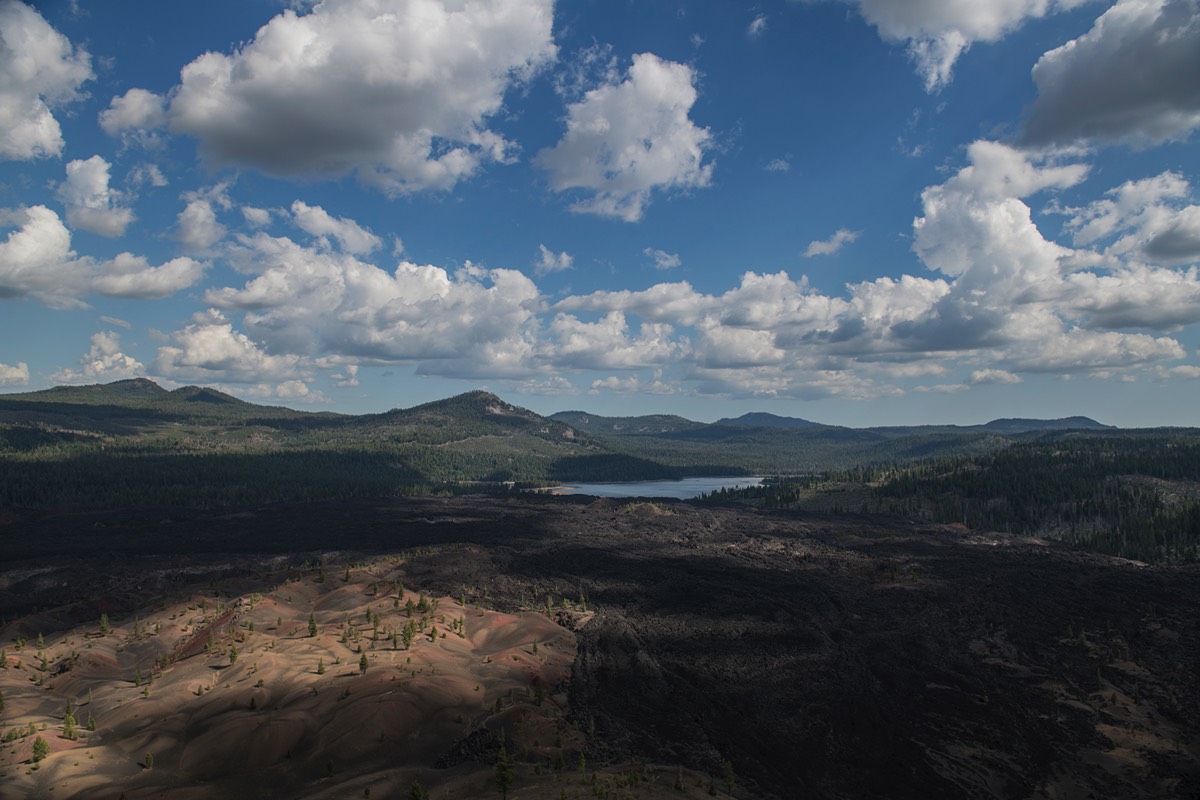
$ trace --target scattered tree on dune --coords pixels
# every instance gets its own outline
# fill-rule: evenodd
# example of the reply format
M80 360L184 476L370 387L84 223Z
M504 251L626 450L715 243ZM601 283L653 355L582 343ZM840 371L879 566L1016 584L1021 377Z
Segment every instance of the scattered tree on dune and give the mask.
M514 780L514 764L507 752L503 738L501 738L500 747L495 772L495 777L497 789L501 792L503 798L506 800L508 791L512 788Z

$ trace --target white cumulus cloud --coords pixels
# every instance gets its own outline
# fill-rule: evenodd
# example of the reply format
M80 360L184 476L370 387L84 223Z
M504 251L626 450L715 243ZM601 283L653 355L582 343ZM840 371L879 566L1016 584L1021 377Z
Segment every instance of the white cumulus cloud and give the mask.
M293 379L274 384L264 383L239 387L238 393L247 397L262 401L279 401L290 404L296 403L305 404L324 404L330 402L330 398L322 392L312 389L305 380Z
M1089 0L843 0L858 7L864 18L877 29L884 40L906 43L910 57L915 63L928 91L938 90L950 82L955 61L975 42L995 42L1017 29L1028 19L1037 18L1076 7Z
M0 363L0 386L7 386L28 385L30 378L30 374L28 366L26 362L18 362L17 364L11 365Z
M94 77L86 50L74 47L68 39L50 25L36 10L16 0L0 0L0 158L22 160L60 155L64 144L60 125L51 110L81 98L80 86Z
M79 369L64 369L52 375L52 380L58 383L72 384L108 382L136 377L145 374L144 365L132 357L121 352L120 336L112 330L97 333L92 336L90 350L79 360Z
M1030 143L1064 145L1083 140L1103 142L1130 141L1136 144L1151 144L1184 137L1200 124L1200 2L1196 0L1120 0L1099 17L1089 32L1043 55L1032 70L1038 92L1025 133Z
M970 378L970 383L974 385L991 384L1016 384L1022 382L1022 378L1018 375L1001 369L991 368L985 368L972 371Z
M854 242L860 235L862 231L854 231L844 228L837 230L828 240L814 240L809 244L804 253L804 257L812 257L818 255L827 255L836 254L846 244Z
M295 354L271 354L243 333L234 330L231 322L217 310L197 313L190 324L171 335L172 344L160 347L153 365L154 373L175 380L209 384L223 381L254 384L295 380L303 377L307 371L305 363Z
M151 163L144 163L136 166L130 171L129 178L130 184L136 187L146 185L158 188L166 186L169 182L158 165Z
M665 60L649 52L636 55L626 78L609 81L585 93L582 99L567 106L566 132L558 144L537 154L536 163L548 172L554 191L582 190L587 196L572 203L571 210L633 221L640 220L653 192L697 188L710 185L713 165L704 161L713 145L710 130L696 126L688 116L697 98L694 71L687 65Z
M272 211L269 209L247 206L242 206L241 211L246 222L249 226L260 228L267 227L272 222Z
M259 234L243 237L229 255L235 267L254 276L240 288L214 288L206 294L207 302L226 311L244 311L244 329L275 352L314 356L332 354L391 363L420 362L422 371L438 374L520 376L530 373L540 295L532 281L518 270L485 270L469 264L451 274L442 268L401 262L391 272L347 254L303 246L290 239Z
M197 253L206 253L225 237L228 229L218 220L217 209L228 210L232 208L232 203L227 194L228 184L222 183L203 189L184 193L183 198L186 202L185 209L178 214L175 237L187 250Z
M656 269L662 271L673 269L681 266L682 262L681 258L676 254L661 249L648 247L643 250L643 254L653 259Z
M658 321L671 321L684 325L692 325L700 319L702 312L714 304L713 297L699 294L687 281L675 283L660 283L641 291L622 290L614 291L601 290L587 295L576 295L564 298L553 306L553 310L606 312L616 310L634 313L643 318Z
M140 88L132 88L123 95L115 97L110 101L109 108L99 114L99 124L105 132L112 136L121 138L126 144L138 143L144 146L156 143L155 132L166 126L166 97Z
M344 217L334 218L319 206L310 206L299 200L295 200L291 207L294 222L300 228L316 238L324 247L328 247L328 238L331 237L337 241L341 251L354 254L368 254L382 246L382 242L380 238L354 221Z
M501 110L506 92L554 59L553 0L328 0L301 14L287 9L261 28L253 40L229 55L209 51L184 67L168 108L170 130L199 138L201 151L214 163L246 165L277 176L334 176L355 172L360 180L393 196L426 189L447 189L475 173L484 162L508 160L512 145L487 127L488 120Z
M1073 314L1086 318L1093 327L1108 329L1148 328L1158 330L1170 330L1200 322L1200 274L1195 266L1185 271L1151 267L1140 264L1132 264L1112 270L1106 274L1083 272L1071 274L1066 279L1065 305Z
M1103 197L1081 208L1069 208L1062 211L1068 215L1067 228L1072 232L1075 243L1085 245L1105 244L1105 252L1118 256L1137 255L1158 263L1169 264L1186 264L1200 259L1200 205L1184 205L1191 195L1191 186L1180 173L1168 171L1150 178L1128 181L1106 192Z
M614 310L595 322L586 322L568 314L557 314L549 326L549 333L553 340L548 347L549 359L569 369L630 369L669 363L687 348L687 343L673 338L673 327L664 323L643 323L637 336L631 336L624 313Z
M539 258L534 267L535 274L542 276L555 272L571 269L573 265L573 257L566 251L555 253L543 244L539 244Z
M1163 263L1188 263L1200 260L1200 206L1192 205L1178 211L1162 228L1154 231L1151 237L1142 247L1143 254L1149 259Z
M143 257L124 252L104 263L102 269L92 280L92 290L104 295L137 299L161 299L193 285L204 275L206 265L187 257L176 258L154 267Z
M122 236L134 217L132 210L122 205L123 194L109 187L111 165L98 154L88 159L70 161L66 166L66 181L59 187L58 194L66 207L67 222L71 225L109 238Z
M51 307L63 308L83 306L83 298L92 293L142 299L162 298L193 285L203 274L205 265L188 258L177 258L155 268L145 258L124 252L109 260L100 260L76 254L72 247L70 232L55 212L39 204L26 209L0 210L0 227L15 227L0 244L0 298L11 298L29 295Z

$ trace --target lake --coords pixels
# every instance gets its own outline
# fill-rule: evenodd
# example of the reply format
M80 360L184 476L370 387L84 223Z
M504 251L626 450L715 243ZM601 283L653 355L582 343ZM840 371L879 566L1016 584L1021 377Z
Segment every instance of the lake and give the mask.
M684 479L635 482L590 483L574 483L560 487L554 491L558 494L579 494L615 498L648 497L667 497L677 499L691 499L703 493L711 492L724 488L738 488L761 485L764 479L760 477L695 477Z

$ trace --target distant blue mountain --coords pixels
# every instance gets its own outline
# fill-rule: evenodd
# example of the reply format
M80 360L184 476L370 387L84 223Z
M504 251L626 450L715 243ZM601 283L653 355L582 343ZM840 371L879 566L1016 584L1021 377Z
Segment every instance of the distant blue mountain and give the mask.
M713 425L733 427L762 427L785 428L804 428L827 427L821 424L800 418L786 417L764 412L750 412L735 418L723 418L716 421Z
M979 428L1003 434L1012 434L1039 431L1064 430L1113 430L1115 426L1105 425L1085 416L1073 416L1071 417L1047 420L1018 418L1009 418L992 420Z

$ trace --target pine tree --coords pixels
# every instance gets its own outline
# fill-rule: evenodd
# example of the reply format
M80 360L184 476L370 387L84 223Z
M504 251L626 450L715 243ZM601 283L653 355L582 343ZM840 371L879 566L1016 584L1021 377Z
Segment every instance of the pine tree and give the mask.
M495 777L497 789L502 793L502 798L507 799L507 792L511 789L514 781L514 765L512 760L508 754L503 740L501 740L497 763L495 771Z
M32 746L32 761L37 762L43 759L49 755L51 749L49 743L40 736L37 736Z
M323 675L326 670L322 657L318 663L316 671L317 675Z
M78 736L77 731L77 723L75 717L69 712L64 716L63 723L63 738L70 740L76 740Z
M92 731L96 731L96 722L93 714L89 711L86 723L87 730Z
M408 795L408 800L429 800L429 796L428 792L418 780L414 779L410 787Z
M102 613L100 617L100 631L102 635L108 635L112 630L107 613Z
M410 619L403 628L402 635L402 639L405 649L410 649L412 643L415 637L417 630L415 622Z
M359 663L360 674L365 674L368 668L369 664L367 654L363 653L360 658Z
M310 637L315 637L318 632L318 628L314 612L310 612L308 620L308 631Z
M144 763L146 769L152 769L154 765L154 757L152 753L146 753L144 757Z

